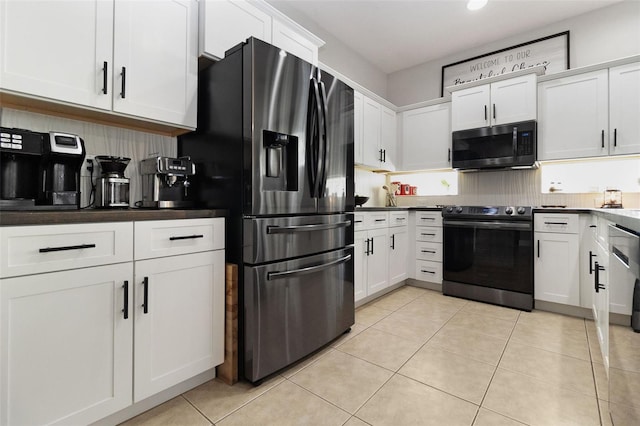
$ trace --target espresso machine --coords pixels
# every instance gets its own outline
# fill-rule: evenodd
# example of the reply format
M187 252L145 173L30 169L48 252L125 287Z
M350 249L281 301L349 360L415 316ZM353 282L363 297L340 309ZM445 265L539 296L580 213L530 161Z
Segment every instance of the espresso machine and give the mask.
M140 162L140 170L142 177L142 202L141 207L146 208L188 208L193 206L193 202L188 199L188 190L190 186L189 177L195 175L195 163L188 157L174 158L158 156L146 159Z
M0 127L0 207L5 210L31 210L36 208L36 201L39 197L40 183L39 178L44 146L44 134L25 130Z

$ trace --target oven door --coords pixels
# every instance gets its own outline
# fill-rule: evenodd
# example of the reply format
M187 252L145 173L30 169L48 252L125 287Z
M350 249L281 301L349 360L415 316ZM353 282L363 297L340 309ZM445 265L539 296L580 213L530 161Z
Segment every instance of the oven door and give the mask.
M296 361L328 343L349 329L354 323L354 250L352 245L342 249L316 255L258 266L244 266L244 311L245 321L244 344L244 374L249 381L255 382Z
M531 222L504 221L444 220L444 280L520 293L533 294L533 236Z

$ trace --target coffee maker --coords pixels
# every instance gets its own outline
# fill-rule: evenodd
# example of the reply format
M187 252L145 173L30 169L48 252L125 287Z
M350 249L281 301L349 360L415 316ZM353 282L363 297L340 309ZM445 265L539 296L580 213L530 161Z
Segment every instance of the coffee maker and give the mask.
M35 209L40 190L39 179L44 146L44 134L25 130L0 127L0 207L5 210L30 210Z
M124 176L124 172L131 158L112 156L96 156L95 159L101 167L101 177L97 179L96 188L95 208L129 208L129 186L130 180Z
M195 164L189 157L173 158L160 156L142 160L140 164L140 170L142 177L142 207L149 208L187 208L193 206L193 202L188 200L189 176L195 175Z
M80 137L70 134L55 132L50 132L44 136L43 160L41 170L41 186L37 203L57 209L78 209L80 205L80 173L85 155L84 142Z

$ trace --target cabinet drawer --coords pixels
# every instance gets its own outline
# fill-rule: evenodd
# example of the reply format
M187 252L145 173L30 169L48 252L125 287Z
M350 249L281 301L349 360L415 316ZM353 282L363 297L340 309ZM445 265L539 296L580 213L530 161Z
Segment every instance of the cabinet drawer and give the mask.
M354 213L354 231L357 231L365 229L365 214L363 213Z
M416 259L423 260L433 261L438 262L442 262L443 257L442 252L442 243L425 242L419 241L416 244Z
M416 215L416 225L419 226L423 225L424 226L442 226L442 213L439 211L419 211Z
M442 263L430 261L422 260L416 261L416 279L426 281L437 283L442 283Z
M225 234L225 225L224 218L208 218L206 219L195 219L135 222L135 249L134 256L135 260L192 253L224 248Z
M0 227L0 277L7 277L73 269L131 261L133 257L133 227L131 222L119 222L115 223L101 223L58 225Z
M407 226L408 224L408 211L400 211L398 212L389 212L389 227L403 226Z
M534 228L536 232L547 232L564 233L577 234L579 229L579 214L534 214Z
M422 241L435 242L442 243L443 239L443 231L442 227L438 227L418 226L416 229L416 241Z
M364 217L365 229L375 229L384 228L388 227L389 223L389 216L388 212L367 212Z

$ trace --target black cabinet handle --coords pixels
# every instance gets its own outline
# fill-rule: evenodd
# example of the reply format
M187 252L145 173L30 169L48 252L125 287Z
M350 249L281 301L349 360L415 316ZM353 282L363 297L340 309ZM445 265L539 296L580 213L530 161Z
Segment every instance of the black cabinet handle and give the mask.
M568 223L566 222L544 222L544 224L549 225L568 225Z
M371 255L375 254L374 253L374 240L373 238L369 239L371 240Z
M605 269L604 267L598 264L598 262L595 262L595 266L594 273L595 271L594 278L594 285L596 293L599 293L600 288L601 289L605 289L605 286L599 283L599 273L600 271L604 271Z
M379 161L383 162L381 161L383 161L382 156L382 151L384 150L380 149L379 150Z
M594 270L592 261L594 257L597 257L597 255L593 254L592 251L589 251L589 273L592 275Z
M355 220L354 223L361 223L364 221L360 220Z
M169 240L172 241L178 240L195 239L202 238L205 236L201 234L199 235L180 236L170 237Z
M449 148L448 151L448 162L451 162L451 148Z
M376 219L373 221L378 222L384 222L387 220L385 219Z
M437 234L433 233L421 233L422 236L434 236Z
M144 277L143 284L144 289L143 298L143 303L142 308L143 306L143 311L146 315L148 312L148 281L149 283L148 277Z
M121 84L121 98L123 99L125 98L126 78L126 67L123 66L121 70L121 75L122 79Z
M103 63L103 88L102 90L103 94L107 94L107 90L108 70L108 63L109 62L105 61Z
M424 250L424 249L420 251L423 253L436 253L436 251L432 250Z
M365 253L367 256L370 255L370 248L369 243L370 245L370 239L366 239L365 241L366 245L366 249Z
M391 249L395 250L395 234L392 234L391 238L392 240Z
M617 147L617 128L614 128L614 147Z
M604 130L602 130L601 133L601 147L603 148L605 147L604 138Z
M386 150L387 149L383 150L383 162L386 162Z
M128 281L124 281L124 283L122 287L124 291L124 301L123 305L124 305L122 310L124 319L128 319L128 285L129 285Z
M595 228L598 226L596 225L589 225L590 228Z
M540 258L540 240L537 240L537 257Z
M44 253L62 251L74 250L90 248L94 248L97 246L94 244L83 244L79 245L68 246L54 247L50 247L38 249L40 253Z
M487 105L484 105L484 119L486 122L487 118Z
M496 107L494 102L493 107L493 119L496 119Z
M435 274L435 272L426 270L421 270L422 274L423 273Z

